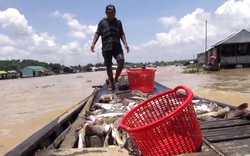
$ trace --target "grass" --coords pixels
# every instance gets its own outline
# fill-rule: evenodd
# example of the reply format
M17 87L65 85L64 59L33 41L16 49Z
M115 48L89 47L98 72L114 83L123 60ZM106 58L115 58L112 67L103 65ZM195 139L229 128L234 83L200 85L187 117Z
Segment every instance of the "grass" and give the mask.
M187 67L183 69L185 70L182 72L187 73L199 73L204 71L202 67L198 64L194 63L187 65Z

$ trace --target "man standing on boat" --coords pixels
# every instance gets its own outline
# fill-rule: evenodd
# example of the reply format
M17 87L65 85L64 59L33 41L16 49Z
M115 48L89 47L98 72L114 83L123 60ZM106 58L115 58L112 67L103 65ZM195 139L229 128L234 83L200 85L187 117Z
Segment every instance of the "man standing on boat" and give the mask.
M130 50L126 40L125 34L123 30L122 23L121 21L116 18L115 19L116 11L115 6L113 5L108 5L106 6L106 10L105 12L107 17L102 19L99 23L97 29L96 34L95 32L91 47L91 51L94 52L95 45L101 35L102 41L102 54L104 59L104 63L106 67L107 74L110 82L110 86L107 90L115 90L115 83L118 83L118 78L120 75L123 69L124 65L124 57L123 50L120 41L121 39L128 53ZM113 57L117 60L118 66L116 72L115 78L113 78L112 63L112 57Z

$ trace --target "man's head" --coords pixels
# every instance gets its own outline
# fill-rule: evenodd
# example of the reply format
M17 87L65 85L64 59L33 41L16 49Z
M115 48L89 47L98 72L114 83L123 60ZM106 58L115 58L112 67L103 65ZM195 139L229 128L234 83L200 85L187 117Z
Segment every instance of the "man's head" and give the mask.
M113 20L115 17L116 11L115 6L110 4L111 5L107 5L106 7L106 11L105 12L107 16L108 21L109 20Z
M106 14L108 12L116 12L115 6L110 4L106 6L106 12L105 10Z

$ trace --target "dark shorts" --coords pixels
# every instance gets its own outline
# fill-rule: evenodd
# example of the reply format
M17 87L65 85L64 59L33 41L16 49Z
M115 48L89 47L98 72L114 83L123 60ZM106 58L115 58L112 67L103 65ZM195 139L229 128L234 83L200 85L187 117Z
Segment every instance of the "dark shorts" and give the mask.
M124 56L123 51L122 49L115 49L113 50L103 51L102 53L104 60L104 64L107 65L112 65L112 58L114 58L117 60L115 61L124 60Z

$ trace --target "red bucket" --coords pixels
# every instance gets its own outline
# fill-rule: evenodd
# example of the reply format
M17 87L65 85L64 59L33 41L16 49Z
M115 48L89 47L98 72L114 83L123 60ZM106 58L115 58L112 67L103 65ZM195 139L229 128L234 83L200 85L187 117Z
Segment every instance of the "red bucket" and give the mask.
M136 68L132 69L127 69L126 71L128 75L128 80L129 88L132 90L139 90L147 93L152 92L154 85L155 71L157 70L153 69L147 69L139 68Z
M120 127L126 131L129 135L131 139L142 153L144 155L176 155L178 154L195 152L199 150L201 146L202 142L202 135L199 123L194 109L192 103L193 94L192 91L184 86L177 86L175 89L164 92L146 100L128 112L122 119L120 123Z

